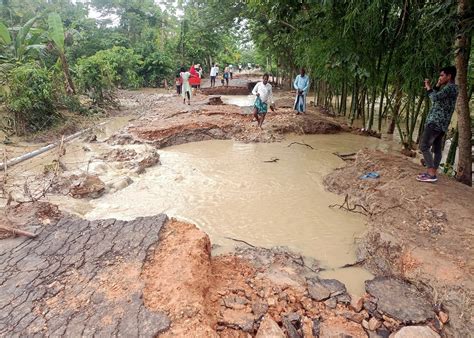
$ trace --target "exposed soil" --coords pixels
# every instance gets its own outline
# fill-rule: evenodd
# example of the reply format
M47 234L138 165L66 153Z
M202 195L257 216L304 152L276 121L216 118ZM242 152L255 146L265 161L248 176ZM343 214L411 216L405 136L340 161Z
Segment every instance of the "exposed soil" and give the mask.
M440 174L437 184L424 184L416 181L415 177L422 168L406 157L366 150L358 153L353 163L332 173L325 178L325 184L330 191L349 195L349 205L360 204L369 212L369 228L366 234L361 238L358 256L373 273L380 275L393 275L408 280L431 295L436 303L446 308L450 314L451 334L467 337L474 329L472 318L472 306L474 298L474 283L472 279L474 271L472 242L474 225L474 210L472 206L474 199L474 190ZM358 178L363 174L376 170L380 175L380 179L366 180Z

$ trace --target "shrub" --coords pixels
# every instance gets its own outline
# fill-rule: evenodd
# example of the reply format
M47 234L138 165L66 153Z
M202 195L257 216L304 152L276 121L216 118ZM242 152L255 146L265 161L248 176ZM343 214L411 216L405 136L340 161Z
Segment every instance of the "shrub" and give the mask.
M117 86L123 88L138 88L142 83L137 73L141 64L140 56L136 55L133 50L122 47L114 47L107 50L103 50L98 52L92 56L79 59L77 64L76 73L77 78L76 82L81 90L91 97L95 104L102 105L108 101L113 102L111 94L114 87Z
M160 87L164 79L169 79L174 80L173 76L174 74L174 64L172 59L165 54L156 51L146 56L146 57L141 68L140 73L143 79L144 85L154 87Z
M76 83L81 91L88 95L92 99L94 104L101 105L107 102L114 85L113 84L114 71L107 63L96 54L86 58L82 58L78 60L76 71L77 78Z
M10 91L6 101L7 108L13 115L13 120L15 124L15 133L22 134L28 131L38 131L49 127L59 120L59 115L56 111L53 102L53 93L51 79L49 78L47 70L34 64L23 64L13 69L8 80Z

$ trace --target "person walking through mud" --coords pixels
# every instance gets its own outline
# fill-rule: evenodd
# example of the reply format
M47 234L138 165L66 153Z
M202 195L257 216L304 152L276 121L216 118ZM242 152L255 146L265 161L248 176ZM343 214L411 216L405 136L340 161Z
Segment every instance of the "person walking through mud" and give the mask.
M421 138L420 149L423 155L425 163L427 167L427 172L419 174L416 179L422 182L437 182L437 172L442 156L442 150L443 138L447 130L451 120L452 115L454 111L459 88L455 85L456 69L453 65L441 69L438 81L435 87L432 88L429 80L425 78L424 85L432 104L431 108L426 119L424 131Z
M218 73L218 68L216 64L213 64L210 71L211 87L215 87L216 78Z
M294 104L294 110L296 111L296 115L304 114L306 109L306 97L309 90L310 82L309 77L305 73L305 68L302 67L300 73L296 78L294 82L294 88L296 91L296 96Z
M226 86L227 88L229 84L230 72L229 67L228 66L224 68L223 78L225 81Z
M270 107L272 111L275 111L274 103L273 99L272 86L268 82L269 76L266 72L263 76L262 81L257 83L253 89L251 94L256 95L256 99L254 104L253 115L257 122L257 126L261 129L268 109L268 103L270 103Z
M182 80L182 87L181 94L183 98L183 104L187 103L186 102L186 97L188 100L188 105L190 105L190 101L192 93L192 90L189 81L190 76L191 78L191 74L190 72L186 72L184 67L182 67L181 70L180 76Z

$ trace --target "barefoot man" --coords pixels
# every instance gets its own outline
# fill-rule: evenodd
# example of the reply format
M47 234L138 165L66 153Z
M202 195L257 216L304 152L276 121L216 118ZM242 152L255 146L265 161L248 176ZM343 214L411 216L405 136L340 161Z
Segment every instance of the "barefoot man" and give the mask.
M301 68L300 74L296 78L294 82L294 88L296 91L296 96L294 104L294 109L297 115L305 113L306 103L306 98L309 88L310 84L309 77L305 73L305 68Z
M253 110L254 116L258 123L258 127L262 130L262 125L264 121L266 114L268 110L268 104L270 104L271 111L275 110L274 106L272 90L272 86L268 82L269 76L266 72L263 76L262 81L257 83L252 91L252 95L256 95L256 99L254 104L254 108Z
M420 149L423 155L428 171L417 176L417 180L423 182L436 182L437 178L436 174L442 157L442 150L443 138L449 126L455 107L458 91L457 85L455 84L456 70L455 66L450 66L441 69L438 81L435 87L432 88L429 80L425 79L424 85L432 104L432 106L427 117L423 134L421 138Z

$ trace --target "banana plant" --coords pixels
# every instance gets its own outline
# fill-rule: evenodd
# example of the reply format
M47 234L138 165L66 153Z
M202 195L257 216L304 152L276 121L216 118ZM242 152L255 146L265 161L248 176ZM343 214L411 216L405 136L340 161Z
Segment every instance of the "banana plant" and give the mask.
M27 21L22 27L12 27L8 28L4 23L0 22L0 46L2 53L0 56L0 94L4 95L9 93L9 89L7 83L8 76L10 72L16 65L24 62L36 53L43 54L46 50L46 46L41 43L44 32L42 29L33 27L35 22L42 16L38 15Z
M64 29L61 18L58 13L49 13L48 20L48 36L50 41L50 45L57 51L61 65L66 81L66 92L69 94L76 94L76 90L72 78L70 74L69 67L65 53L65 38Z

